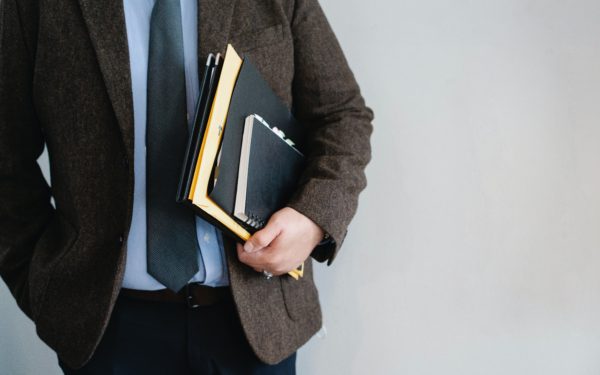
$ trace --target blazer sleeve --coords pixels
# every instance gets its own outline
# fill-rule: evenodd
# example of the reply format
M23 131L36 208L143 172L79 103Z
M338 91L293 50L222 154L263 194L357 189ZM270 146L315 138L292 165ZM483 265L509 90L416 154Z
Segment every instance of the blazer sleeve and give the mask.
M288 205L313 220L330 236L331 240L322 242L310 255L316 260L330 265L337 254L347 233L347 228L357 209L359 193L367 186L364 170L371 158L370 138L372 131L373 111L366 106L358 85L318 0L295 0L292 22L292 31L294 42L294 54L295 74L293 84L293 108L295 115L309 128L307 166L300 180L299 186Z
M44 149L44 138L35 114L32 98L32 88L34 45L35 29L26 29L21 21L36 13L26 6L18 7L16 0L0 0L0 275L16 299L17 303L24 313L31 318L29 299L28 280L29 266L35 244L50 220L55 210L50 203L50 189L36 161Z

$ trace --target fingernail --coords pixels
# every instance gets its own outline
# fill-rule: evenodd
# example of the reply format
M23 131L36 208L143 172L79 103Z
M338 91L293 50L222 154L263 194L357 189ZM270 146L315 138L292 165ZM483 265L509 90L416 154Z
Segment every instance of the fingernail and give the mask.
M252 252L254 248L254 247L251 242L246 242L244 245L244 251L248 252Z

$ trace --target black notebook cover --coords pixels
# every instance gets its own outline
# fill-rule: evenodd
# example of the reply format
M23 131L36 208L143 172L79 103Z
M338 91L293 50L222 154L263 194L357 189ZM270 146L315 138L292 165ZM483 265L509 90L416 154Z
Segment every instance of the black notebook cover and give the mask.
M272 127L276 127L284 132L286 136L294 141L298 149L303 152L303 135L305 130L293 117L289 109L274 92L249 59L245 56L233 93L226 122L221 149L221 154L216 182L209 197L224 210L234 216L234 210L240 154L243 131L246 117L252 114L258 114L266 120Z
M283 207L293 192L304 165L304 156L296 149L274 132L264 120L252 115L247 118L243 136L243 145L241 152L234 216L247 226L249 230L262 228L273 213Z

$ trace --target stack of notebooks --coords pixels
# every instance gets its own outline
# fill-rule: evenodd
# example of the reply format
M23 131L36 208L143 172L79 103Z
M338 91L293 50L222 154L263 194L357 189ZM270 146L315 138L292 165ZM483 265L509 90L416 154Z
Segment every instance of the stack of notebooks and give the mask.
M176 200L191 207L193 211L221 229L224 233L245 242L252 233L262 228L274 212L284 207L294 190L304 165L303 146L303 130L284 103L280 100L248 58L241 59L232 46L228 45L224 59L219 55L209 55L200 87L200 93L193 126L183 164ZM302 265L288 273L296 279L302 276L303 269Z

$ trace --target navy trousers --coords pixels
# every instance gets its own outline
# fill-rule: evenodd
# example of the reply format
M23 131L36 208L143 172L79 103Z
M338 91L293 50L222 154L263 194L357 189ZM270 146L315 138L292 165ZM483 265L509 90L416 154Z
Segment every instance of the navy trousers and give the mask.
M59 364L66 375L148 375L221 374L225 375L250 374L262 375L275 374L295 374L296 352L276 365L263 364L254 354L245 337L231 298L213 305L190 309L184 304L141 300L121 295L117 301L107 329L92 358L82 369L72 370L59 360Z

